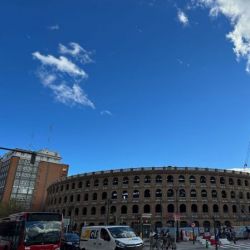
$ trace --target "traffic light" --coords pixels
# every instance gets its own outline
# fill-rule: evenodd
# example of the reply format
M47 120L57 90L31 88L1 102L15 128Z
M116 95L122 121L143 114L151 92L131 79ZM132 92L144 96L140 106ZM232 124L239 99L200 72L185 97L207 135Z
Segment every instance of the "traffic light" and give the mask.
M35 163L36 157L37 154L34 152L32 152L31 156L30 163L33 164Z

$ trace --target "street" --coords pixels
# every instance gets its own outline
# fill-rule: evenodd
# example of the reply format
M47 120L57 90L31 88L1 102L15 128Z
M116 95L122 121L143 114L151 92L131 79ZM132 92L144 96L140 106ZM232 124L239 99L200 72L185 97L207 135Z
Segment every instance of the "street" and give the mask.
M218 246L218 250L250 250L250 240L240 240L236 242L236 244L231 243L230 245L220 246ZM192 241L188 241L190 242L181 242L177 243L177 250L197 250L206 249L206 247L200 243L196 241L194 245ZM149 241L144 241L144 250L149 250L150 248ZM215 249L215 246L212 246L208 248L211 249Z

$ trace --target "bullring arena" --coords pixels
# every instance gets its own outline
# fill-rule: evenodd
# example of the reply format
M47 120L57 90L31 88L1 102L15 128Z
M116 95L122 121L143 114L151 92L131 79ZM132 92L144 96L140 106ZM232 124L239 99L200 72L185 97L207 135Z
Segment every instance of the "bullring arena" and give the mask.
M165 167L135 168L102 171L87 173L66 177L57 182L52 184L48 189L48 193L46 203L46 210L63 213L64 217L69 219L71 225L77 230L84 225L123 224L132 226L136 231L141 232L146 236L152 228L166 226L171 227L176 226L180 228L188 227L194 223L196 227L209 231L215 227L222 226L235 226L250 225L250 177L249 173L230 170L203 168L182 168L169 166Z

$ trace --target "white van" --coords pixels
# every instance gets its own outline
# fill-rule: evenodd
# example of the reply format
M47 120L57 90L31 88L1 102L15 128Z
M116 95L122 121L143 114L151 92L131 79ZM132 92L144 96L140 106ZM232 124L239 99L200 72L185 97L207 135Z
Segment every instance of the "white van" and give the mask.
M91 226L87 227L83 227L80 238L80 250L94 250L98 249L107 250L122 250L128 249L139 250L143 249L143 242L141 238L137 236L131 228L127 226Z

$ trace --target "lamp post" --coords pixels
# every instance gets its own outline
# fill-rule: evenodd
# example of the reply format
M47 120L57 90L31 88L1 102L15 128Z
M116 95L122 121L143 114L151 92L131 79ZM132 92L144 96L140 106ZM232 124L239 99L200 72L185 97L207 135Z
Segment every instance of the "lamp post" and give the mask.
M218 241L217 243L218 237L218 233L216 233L216 223L214 215L213 217L214 230L215 244L215 249L218 250Z
M105 204L107 208L106 211L107 209L106 218L106 225L110 224L109 223L109 213L111 201L112 200L108 199L107 200Z

